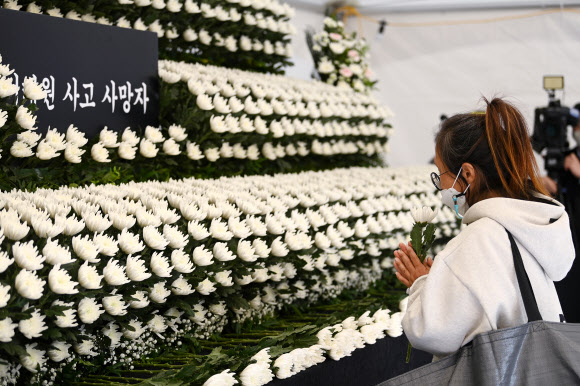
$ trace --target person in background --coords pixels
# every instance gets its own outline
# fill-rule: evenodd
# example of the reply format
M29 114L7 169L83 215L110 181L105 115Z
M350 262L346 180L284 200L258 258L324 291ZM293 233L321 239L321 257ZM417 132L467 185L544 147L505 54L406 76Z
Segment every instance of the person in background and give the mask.
M543 184L552 196L556 196L559 188L563 188L563 193L566 209L570 217L571 225L574 237L573 236L576 252L580 251L580 119L574 127L572 134L577 146L570 150L566 156L564 162L565 173L559 186L554 180L547 176L543 176ZM580 264L577 258L568 275L561 281L555 284L558 292L564 313L568 322L580 323L580 306L578 300L580 293ZM580 102L573 107L576 111L580 110Z
M431 175L434 185L441 193L443 203L451 207L467 226L433 259L427 259L422 264L410 245L400 244L400 250L395 252L396 277L409 288L408 307L402 322L405 333L413 347L434 354L435 358L452 354L480 333L525 324L527 319L515 273L512 251L507 231L515 238L534 292L542 318L547 321L561 322L562 310L554 284L566 276L572 265L575 255L568 216L563 205L549 197L540 178L524 118L514 106L501 99L496 98L488 102L485 114L458 114L444 121L436 137L435 163L440 172Z

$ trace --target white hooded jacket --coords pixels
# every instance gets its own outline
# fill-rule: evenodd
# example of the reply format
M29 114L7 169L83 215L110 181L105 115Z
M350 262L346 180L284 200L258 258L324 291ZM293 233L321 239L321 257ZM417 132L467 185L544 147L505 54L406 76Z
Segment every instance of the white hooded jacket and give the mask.
M491 198L480 201L468 209L462 222L468 226L448 244L436 257L429 273L417 279L409 290L408 307L402 323L405 333L413 347L432 353L437 357L452 354L480 333L525 324L527 319L514 268L512 252L506 229L510 231L515 239L534 292L543 320L559 322L562 311L553 282L562 280L570 269L575 256L568 216L561 204L557 206L544 203L504 198ZM540 197L555 202L547 197Z

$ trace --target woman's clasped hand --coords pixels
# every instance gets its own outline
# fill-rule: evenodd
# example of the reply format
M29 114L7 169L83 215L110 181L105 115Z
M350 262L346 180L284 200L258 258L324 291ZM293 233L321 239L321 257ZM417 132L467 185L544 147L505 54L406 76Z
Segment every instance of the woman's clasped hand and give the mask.
M422 276L428 274L433 263L433 259L430 257L426 258L422 264L420 260L413 249L410 242L408 245L401 243L399 245L400 249L394 252L395 256L394 265L396 269L396 276L404 285L410 288L417 279Z

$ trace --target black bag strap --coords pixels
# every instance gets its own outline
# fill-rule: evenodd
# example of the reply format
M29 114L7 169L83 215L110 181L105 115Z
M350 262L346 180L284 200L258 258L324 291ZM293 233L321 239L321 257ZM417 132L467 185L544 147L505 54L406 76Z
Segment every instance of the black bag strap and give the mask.
M506 229L510 242L513 256L515 271L523 301L528 319L528 322L543 320L539 311L537 303L529 278L525 269L519 249L511 233Z

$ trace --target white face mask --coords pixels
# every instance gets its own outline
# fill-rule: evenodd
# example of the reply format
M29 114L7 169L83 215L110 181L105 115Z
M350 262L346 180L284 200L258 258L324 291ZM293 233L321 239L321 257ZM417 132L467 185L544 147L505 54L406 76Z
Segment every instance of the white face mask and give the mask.
M442 199L442 203L450 208L455 211L457 217L461 219L469 207L468 203L467 205L465 194L470 185L469 184L463 193L461 193L453 188L463 168L461 168L451 188L441 190Z
M574 130L573 132L573 136L578 146L580 146L580 130Z

